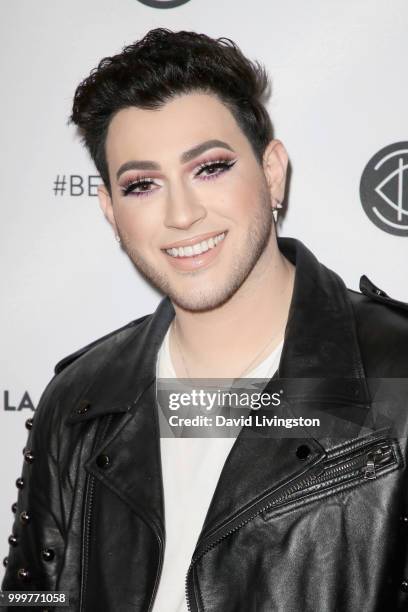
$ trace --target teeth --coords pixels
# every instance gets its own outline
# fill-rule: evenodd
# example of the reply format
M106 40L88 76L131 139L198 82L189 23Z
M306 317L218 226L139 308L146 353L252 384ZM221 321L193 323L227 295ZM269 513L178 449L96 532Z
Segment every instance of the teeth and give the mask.
M197 243L192 246L180 247L175 247L165 250L168 254L174 257L189 257L203 253L210 249L215 248L225 237L225 233L223 233L213 238L213 237L207 240Z

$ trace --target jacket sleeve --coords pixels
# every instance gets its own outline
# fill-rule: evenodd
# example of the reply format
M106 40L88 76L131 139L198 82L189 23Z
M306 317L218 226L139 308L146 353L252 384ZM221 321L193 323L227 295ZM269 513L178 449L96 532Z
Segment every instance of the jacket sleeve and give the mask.
M59 493L58 441L59 437L59 426L56 375L45 388L33 417L25 421L28 432L21 472L16 481L17 493L17 502L13 504L14 520L9 539L9 552L4 562L6 569L1 586L2 591L55 591L60 567L63 559L65 538L64 534L62 506ZM37 611L47 607L45 603L42 607L1 607L1 610L15 611L19 609Z

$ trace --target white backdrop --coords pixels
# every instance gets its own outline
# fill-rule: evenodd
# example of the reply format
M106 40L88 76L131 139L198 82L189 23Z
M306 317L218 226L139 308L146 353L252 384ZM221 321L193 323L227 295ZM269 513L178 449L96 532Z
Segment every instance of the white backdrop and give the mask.
M21 0L2 4L0 73L1 79L1 220L0 229L2 294L1 298L0 429L0 559L7 555L12 522L11 504L17 499L16 478L20 476L27 433L23 421L33 414L28 401L20 405L26 392L35 407L57 361L85 344L155 308L161 296L146 285L117 245L93 195L70 195L69 183L97 173L67 120L76 86L104 56L114 54L155 27L193 30L234 39L249 57L263 61L272 75L273 93L269 108L277 137L283 141L291 156L292 176L287 212L278 233L301 239L322 261L341 275L348 286L356 290L362 273L394 297L408 302L408 236L393 235L376 227L362 208L359 192L360 177L368 161L383 147L408 140L408 86L406 76L408 4L405 0L292 0L286 4L276 0L191 0L181 7L166 10L148 7L135 0L39 0ZM403 168L399 184L406 187L400 205L408 211L408 172ZM67 181L65 193L56 195L53 191L57 174Z

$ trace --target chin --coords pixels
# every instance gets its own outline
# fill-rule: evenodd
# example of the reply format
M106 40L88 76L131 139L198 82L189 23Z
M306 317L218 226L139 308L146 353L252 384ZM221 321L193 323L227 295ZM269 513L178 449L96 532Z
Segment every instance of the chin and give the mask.
M169 291L168 295L172 302L184 310L192 312L204 312L213 310L225 304L232 296L235 292L235 290L225 288L221 291L214 289L203 290L201 287L199 290L193 290L181 292L175 291Z
M202 299L203 298L197 299L192 298L190 299L186 296L177 296L169 295L172 302L183 310L191 312L207 312L213 310L218 307L222 305L223 301L211 300L210 298Z

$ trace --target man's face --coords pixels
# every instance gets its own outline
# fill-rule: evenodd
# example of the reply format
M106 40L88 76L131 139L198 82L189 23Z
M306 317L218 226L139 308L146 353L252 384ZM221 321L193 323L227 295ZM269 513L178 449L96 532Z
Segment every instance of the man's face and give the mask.
M227 107L212 94L192 93L174 98L157 111L130 107L119 111L112 119L107 133L106 150L113 196L100 195L101 204L107 217L121 238L124 249L141 273L181 308L191 311L204 311L221 305L236 293L254 271L275 238L270 196L264 172L257 161L250 144Z

